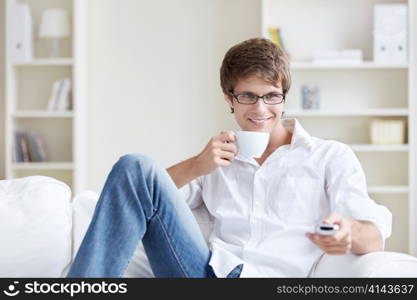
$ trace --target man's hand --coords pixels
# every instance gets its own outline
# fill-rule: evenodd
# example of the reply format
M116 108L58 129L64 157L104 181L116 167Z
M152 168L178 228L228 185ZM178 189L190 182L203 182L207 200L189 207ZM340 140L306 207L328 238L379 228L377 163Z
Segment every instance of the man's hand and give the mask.
M339 255L348 254L352 248L352 239L351 218L346 217L336 213L332 213L323 221L328 224L339 224L339 230L335 234L328 236L318 234L314 233L306 233L306 236L315 244L321 249L328 254Z
M229 166L237 153L237 149L234 143L235 139L235 134L231 131L222 131L219 135L212 137L206 146L201 153L194 157L195 167L198 169L200 176L207 174L211 172L218 167Z

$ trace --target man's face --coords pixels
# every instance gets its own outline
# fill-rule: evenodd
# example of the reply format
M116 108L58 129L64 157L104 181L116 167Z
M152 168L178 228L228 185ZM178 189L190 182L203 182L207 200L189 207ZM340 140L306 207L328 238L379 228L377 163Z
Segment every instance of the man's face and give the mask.
M256 104L242 104L238 102L230 96L228 98L225 94L225 98L229 105L234 107L234 112L235 118L242 130L253 131L271 132L280 120L283 109L284 102L277 104L264 104L263 99L259 99ZM267 95L272 93L283 94L281 86L276 87L256 76L251 76L244 79L240 79L236 85L233 93L236 95L247 93L259 96Z

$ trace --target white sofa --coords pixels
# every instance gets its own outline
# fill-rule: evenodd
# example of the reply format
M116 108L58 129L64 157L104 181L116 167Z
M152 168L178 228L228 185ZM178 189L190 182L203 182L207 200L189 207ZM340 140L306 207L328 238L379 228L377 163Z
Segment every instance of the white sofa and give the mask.
M67 273L72 260L81 242L90 221L98 196L96 192L86 191L72 198L70 188L63 183L52 178L40 176L32 176L19 179L7 180L0 180L0 277L64 277ZM417 277L417 258L406 254L390 252L376 252L360 256L354 255L335 256L323 255L314 263L308 276L313 277ZM129 277L154 277L144 253L142 244L139 244L124 276ZM201 227L203 234L207 237L210 230L210 224L205 208L193 211Z

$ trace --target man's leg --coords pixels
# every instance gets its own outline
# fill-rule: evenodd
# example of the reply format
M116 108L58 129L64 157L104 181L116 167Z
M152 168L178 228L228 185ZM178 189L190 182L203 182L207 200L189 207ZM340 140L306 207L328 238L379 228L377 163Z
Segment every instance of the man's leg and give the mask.
M209 264L210 252L198 225L182 194L177 188L168 173L151 158L141 155L125 155L114 165L107 179L97 204L92 220L67 277L121 277L124 273L131 257L139 241L142 240L153 271L156 277L210 277L214 276Z

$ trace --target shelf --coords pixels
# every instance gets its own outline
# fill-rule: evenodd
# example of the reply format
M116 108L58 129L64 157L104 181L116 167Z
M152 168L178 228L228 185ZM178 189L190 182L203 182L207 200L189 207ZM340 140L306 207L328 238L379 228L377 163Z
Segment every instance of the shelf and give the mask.
M405 144L406 145L383 145L363 144L350 144L350 146L354 151L359 152L408 152L409 150L409 145Z
M368 193L373 194L399 194L408 193L409 191L409 186L387 186L383 185L385 186L369 186L368 189Z
M409 110L405 108L393 108L391 109L366 109L348 110L350 109L344 110L319 110L315 111L303 110L287 110L286 113L287 115L309 117L322 117L353 116L408 116Z
M359 161L368 185L368 192L377 203L385 206L390 210L394 221L392 225L392 236L386 244L388 250L417 255L417 153L415 145L417 138L417 56L409 55L417 52L417 1L390 1L386 0L344 1L322 1L319 6L317 1L261 0L261 36L271 38L271 27L280 30L285 48L289 53L292 88L285 106L285 117L296 117L310 134L319 138L341 141L349 145ZM408 59L390 63L377 60L375 49L375 5L388 5L392 2L406 5L406 21L387 18L407 33L406 50ZM386 145L371 144L370 134L371 122L373 118L401 120L405 122L403 142L408 144ZM361 50L362 59L358 62L350 62L342 59L332 61L318 60L316 54L354 49ZM304 86L319 87L320 110L303 109Z
M5 115L4 138L5 157L4 170L5 179L19 178L23 176L42 175L53 177L64 182L76 193L85 190L87 170L87 135L85 130L87 123L86 109L88 104L86 79L87 67L87 50L88 38L86 34L87 23L87 1L79 0L37 1L27 0L6 0L4 4L4 25L5 49L4 58L5 80L4 84L5 96L4 111ZM15 21L15 8L17 4L27 4L31 13L32 27L38 26L44 11L56 8L65 10L68 14L68 18L71 28L71 35L60 43L60 57L50 56L51 44L47 39L39 39L33 42L32 56L23 56L14 50L18 41L13 36L16 32L24 30L21 23ZM46 161L38 162L28 162L16 161L17 153L23 144L16 143L16 131L30 132L34 135L35 142L40 142L39 148L44 148ZM49 99L57 81L66 78L71 79L71 101L74 109L70 110L54 111L48 109ZM29 136L28 144L33 141Z
M72 118L75 114L71 111L60 112L40 111L18 111L13 113L12 112L12 117L17 118Z
M371 61L366 61L362 63L357 64L325 63L303 62L300 61L291 63L291 70L324 70L341 69L346 70L344 69L361 70L367 70L378 69L376 70L385 69L401 69L408 70L408 64L381 64L375 63Z
M72 58L47 58L43 59L35 59L30 61L14 62L12 66L21 67L44 66L70 66L74 63L73 62Z
M17 163L13 163L11 167L15 170L72 170L74 166L72 162L21 162Z

